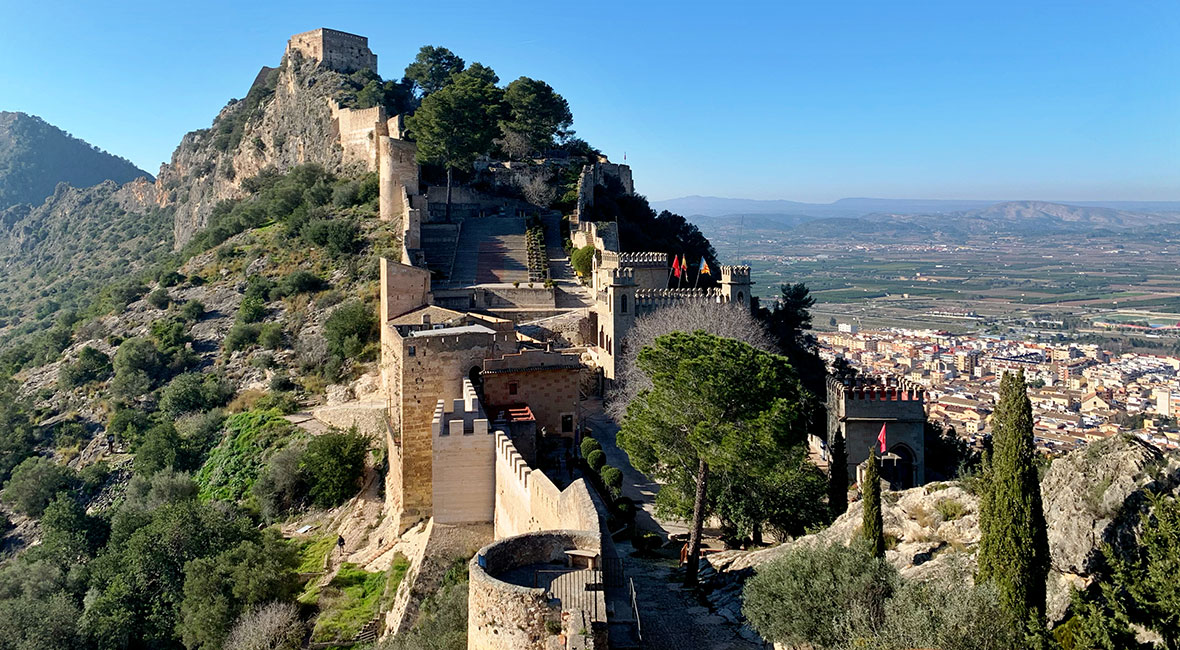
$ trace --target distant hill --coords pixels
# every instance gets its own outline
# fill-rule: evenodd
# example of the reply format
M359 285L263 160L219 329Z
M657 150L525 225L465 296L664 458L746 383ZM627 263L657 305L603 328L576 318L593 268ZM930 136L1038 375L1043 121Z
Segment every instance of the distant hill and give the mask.
M651 201L652 207L657 210L666 210L692 217L716 217L761 215L789 222L826 218L858 218L870 215L944 215L953 214L964 216L991 211L991 216L1001 216L994 211L1000 206L1010 206L1004 210L1021 209L1027 217L1038 210L1038 206L1067 206L1073 211L1073 217L1056 208L1048 208L1049 212L1061 216L1064 221L1088 221L1102 218L1102 209L1127 213L1173 215L1180 214L1180 202L1156 201L1151 202L1121 201L1080 202L1076 201L1024 201L846 198L830 203L809 203L784 200L761 200L696 196L688 196L660 201Z
M0 112L0 210L15 205L25 203L39 205L52 195L58 183L63 182L78 188L89 187L107 180L123 183L142 177L152 179L151 175L124 159L108 153L72 136L38 117L18 112Z

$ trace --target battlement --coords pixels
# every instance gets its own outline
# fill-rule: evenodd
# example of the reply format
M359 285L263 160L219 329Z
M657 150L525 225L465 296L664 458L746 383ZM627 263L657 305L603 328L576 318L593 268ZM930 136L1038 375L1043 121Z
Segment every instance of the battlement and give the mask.
M619 266L640 267L655 267L668 268L668 254L657 252L633 252L631 253L617 253L617 259Z
M496 443L496 452L500 461L504 462L518 481L524 490L528 490L530 477L533 471L524 457L520 454L512 440L502 431L495 431Z
M641 289L636 292L635 303L637 312L642 313L687 302L694 302L718 304L726 304L730 302L730 298L714 287L707 289Z
M750 283L751 267L744 265L721 265L721 283L730 283L741 284Z
M287 56L297 53L305 58L315 61L328 68L343 73L350 73L366 68L377 72L377 56L368 48L368 39L362 36L325 28L320 28L294 35L289 39L286 52Z
M827 380L829 396L839 400L858 401L903 401L924 402L926 389L919 384L903 378L890 378L883 381L877 381L870 378L859 378L851 384L847 385L840 382L832 377Z
M617 285L633 285L635 276L633 269L628 267L609 269L609 276L612 286Z
M446 408L445 400L438 400L434 413L431 426L433 436L440 437L451 435L466 435L479 434L486 435L490 432L488 422L471 381L464 378L463 383L463 398L453 399L451 409Z

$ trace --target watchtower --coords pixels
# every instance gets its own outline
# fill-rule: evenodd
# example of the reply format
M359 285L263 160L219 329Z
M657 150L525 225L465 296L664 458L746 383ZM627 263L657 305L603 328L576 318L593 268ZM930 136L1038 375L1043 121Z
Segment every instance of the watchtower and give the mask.
M855 476L858 468L868 457L870 449L879 450L879 435L883 425L886 429L886 460L883 464L882 475L894 489L903 489L925 484L924 431L927 417L924 408L925 388L904 379L871 380L863 378L848 386L829 377L827 389L828 398L828 449L831 449L837 437L843 438L849 476Z
M606 378L613 379L624 339L635 322L635 302L637 288L633 268L614 268L605 273L607 284L600 293L598 320L599 324L598 341L598 348L603 351L603 358L599 361Z
M739 306L750 310L752 302L751 293L752 286L750 266L721 266L721 293L726 301Z
M347 74L363 69L377 71L377 56L369 49L366 37L326 28L320 28L292 36L289 40L286 53L289 58L295 52L304 57L318 62L330 69Z

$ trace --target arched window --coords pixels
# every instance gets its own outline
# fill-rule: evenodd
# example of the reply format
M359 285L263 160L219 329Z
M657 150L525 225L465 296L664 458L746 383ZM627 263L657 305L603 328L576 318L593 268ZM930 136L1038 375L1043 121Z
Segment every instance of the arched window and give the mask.
M605 349L605 338L604 331L600 326L600 330L598 336L598 347Z
M739 291L737 295L737 302L743 305L745 304L744 300L744 296L743 292Z
M468 376L474 388L479 389L482 387L481 367L473 366L469 371Z

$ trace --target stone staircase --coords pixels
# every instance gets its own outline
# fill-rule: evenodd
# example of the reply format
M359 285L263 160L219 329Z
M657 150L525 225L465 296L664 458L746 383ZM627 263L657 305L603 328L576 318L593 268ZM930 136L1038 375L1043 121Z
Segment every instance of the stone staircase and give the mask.
M525 234L526 227L524 218L512 217L484 217L465 219L459 236L457 250L463 252L455 256L449 278L450 285L462 285L497 283L528 282L528 255Z
M425 256L427 267L431 270L441 273L443 277L449 276L456 254L457 247L461 232L461 224L421 224L421 246Z

